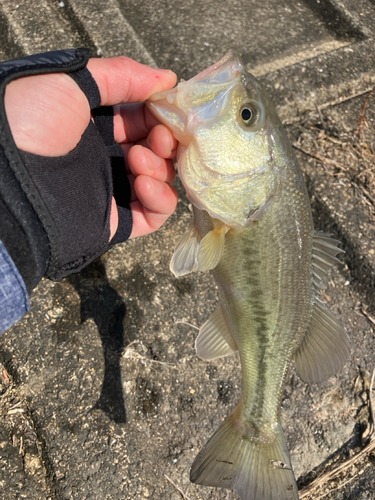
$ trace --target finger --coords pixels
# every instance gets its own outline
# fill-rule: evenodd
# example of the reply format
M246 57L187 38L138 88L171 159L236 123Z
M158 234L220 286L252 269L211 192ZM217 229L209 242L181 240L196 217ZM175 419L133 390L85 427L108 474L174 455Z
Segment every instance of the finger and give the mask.
M140 145L135 145L128 151L127 162L131 171L135 176L142 175L146 175L154 179L171 184L174 182L175 176L175 169L172 161L167 159L162 158L149 149Z
M101 105L112 105L129 102L137 102L144 101L154 93L172 88L175 85L177 77L173 72L169 70L155 69L137 62L125 56L110 58L94 58L90 59L87 66L97 83L101 94Z
M131 173L127 175L130 187L130 206L132 202L138 201L138 196L134 186L136 177Z
M141 138L137 141L125 142L119 142L123 148L123 152L128 152L135 142L150 149L157 155L163 158L168 159L174 159L176 156L176 152L178 143L174 137L172 133L166 126L159 124L151 130L150 134L147 137Z
M114 106L114 137L116 142L121 144L122 143L129 142L133 143L147 137L152 127L146 120L145 111L146 108L144 103L135 103L129 104Z
M138 199L134 188L135 176L131 174L128 174L128 179L130 186L130 202L135 201Z
M119 105L114 107L114 135L116 143L121 143L130 142L134 143L147 137L151 130L155 135L154 128L158 130L156 133L155 141L160 140L169 145L171 149L165 157L169 157L172 150L176 148L177 143L171 131L157 120L150 112L143 102L130 104Z
M168 159L176 157L177 142L172 133L168 128L163 125L159 124L154 127L150 132L147 139L148 145L153 152L160 157Z
M152 179L147 176L138 176L135 180L134 188L138 196L138 201L135 201L130 204L133 216L133 229L130 237L132 238L150 233L160 228L174 211L177 204L178 196L175 190L168 184Z
M112 202L110 216L110 236L109 241L112 239L116 232L118 227L118 212L116 202L114 197L112 197Z

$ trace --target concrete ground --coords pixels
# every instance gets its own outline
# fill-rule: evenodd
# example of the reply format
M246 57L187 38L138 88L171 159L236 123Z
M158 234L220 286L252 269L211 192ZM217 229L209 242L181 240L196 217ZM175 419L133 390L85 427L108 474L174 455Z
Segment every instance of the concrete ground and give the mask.
M375 367L375 92L369 95L375 84L375 0L234 0L230 5L222 0L210 1L66 0L3 0L0 5L0 58L6 59L51 49L88 46L97 57L125 54L150 65L172 68L182 78L189 78L220 58L230 47L240 51L250 71L265 83L275 102L301 163L311 197L316 228L331 232L342 241L346 254L324 293L326 301L348 330L354 351L343 371L320 385L303 385L291 367L282 401L282 419L302 499L356 500L375 499L375 445L370 401L375 398L370 381ZM209 274L190 275L177 280L168 271L174 244L190 219L187 199L177 181L180 198L177 211L159 233L117 246L82 272L57 283L43 280L32 295L30 312L0 339L0 499L101 499L230 500L238 498L233 492L189 484L189 469L196 454L238 400L240 389L239 365L237 356L209 363L199 360L194 353L196 330L183 322L201 326L216 305L216 289Z

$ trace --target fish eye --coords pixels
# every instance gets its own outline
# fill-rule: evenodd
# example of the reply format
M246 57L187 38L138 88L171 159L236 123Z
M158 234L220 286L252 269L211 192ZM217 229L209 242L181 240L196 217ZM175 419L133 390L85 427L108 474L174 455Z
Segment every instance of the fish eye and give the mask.
M246 126L250 126L256 123L257 120L259 116L258 110L256 109L254 105L250 104L246 104L241 107L240 112L240 116L243 122Z

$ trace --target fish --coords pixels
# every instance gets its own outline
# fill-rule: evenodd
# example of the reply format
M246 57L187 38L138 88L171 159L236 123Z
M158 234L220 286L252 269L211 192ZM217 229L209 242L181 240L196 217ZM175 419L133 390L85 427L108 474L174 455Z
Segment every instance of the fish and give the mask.
M178 142L177 157L178 174L193 208L193 216L188 229L177 244L169 267L176 277L195 272L211 272L217 285L219 301L216 309L200 329L195 346L198 357L208 361L238 352L242 376L241 396L237 405L197 455L190 472L190 481L201 485L231 489L237 492L243 500L297 500L299 496L285 437L280 421L280 409L283 390L289 367L294 357L297 374L305 383L317 383L333 375L343 367L350 355L350 342L346 330L324 303L321 296L333 266L340 262L340 242L330 235L314 229L310 202L302 172L282 124L262 83L249 73L237 52L231 50L217 62L189 80L180 82L173 89L155 94L145 103L151 112L170 129Z

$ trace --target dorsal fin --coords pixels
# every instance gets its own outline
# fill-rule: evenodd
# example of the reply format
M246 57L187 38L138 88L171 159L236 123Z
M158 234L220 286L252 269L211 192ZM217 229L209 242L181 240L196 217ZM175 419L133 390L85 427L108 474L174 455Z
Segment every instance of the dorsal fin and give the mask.
M315 291L320 294L320 290L325 288L327 284L332 267L336 264L341 262L337 257L338 254L346 252L338 247L341 242L330 237L332 235L319 231L315 231L314 230L312 263L313 273L313 280Z
M350 355L350 341L344 328L334 315L318 297L316 296L311 319L305 336L300 346L294 355L297 373L302 380L307 383L314 383L322 381L338 372L344 366Z
M201 359L210 360L228 355L238 350L237 345L233 337L223 313L221 306L219 304L208 320L204 324L201 328L195 343L196 353Z

